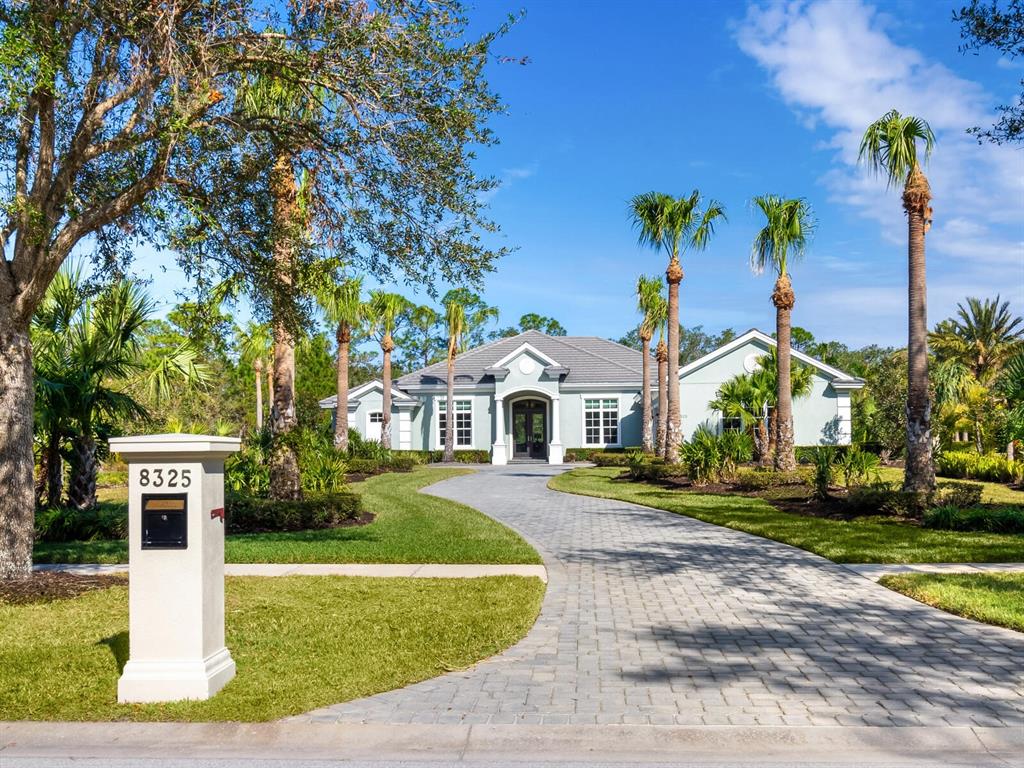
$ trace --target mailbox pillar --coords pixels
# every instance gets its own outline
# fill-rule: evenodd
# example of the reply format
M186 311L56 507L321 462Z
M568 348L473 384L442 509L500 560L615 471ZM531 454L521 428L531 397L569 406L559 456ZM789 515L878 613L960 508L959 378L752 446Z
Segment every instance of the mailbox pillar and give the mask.
M240 439L205 435L163 434L110 439L110 448L128 463L129 487L129 658L118 684L119 702L154 702L210 698L235 675L235 664L224 642L224 459L240 448Z

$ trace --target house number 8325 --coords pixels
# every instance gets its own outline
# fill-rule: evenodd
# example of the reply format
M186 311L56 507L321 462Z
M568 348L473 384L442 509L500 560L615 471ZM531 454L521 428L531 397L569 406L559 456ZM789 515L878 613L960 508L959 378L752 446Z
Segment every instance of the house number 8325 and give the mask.
M190 470L164 469L156 468L158 469L141 469L139 476L139 485L145 487L183 487L188 488L191 484L191 479Z

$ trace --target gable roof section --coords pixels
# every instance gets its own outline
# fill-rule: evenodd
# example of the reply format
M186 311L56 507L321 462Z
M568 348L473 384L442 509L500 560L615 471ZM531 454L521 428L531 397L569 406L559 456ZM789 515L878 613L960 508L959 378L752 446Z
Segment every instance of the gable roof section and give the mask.
M695 371L743 346L751 341L759 341L774 348L778 345L774 338L757 329L751 329L726 344L681 368L679 372L680 379L691 372ZM792 357L814 368L829 378L832 384L840 388L853 389L860 389L864 384L864 380L847 374L812 357L793 348L791 352Z
M383 382L379 379L375 379L349 391L348 399L350 404L357 402L366 394L375 390L383 392ZM406 401L413 403L417 402L408 395L392 386L391 390L393 399L396 403ZM337 395L335 394L323 399L318 402L321 409L332 409L336 408L337 402Z
M456 358L455 368L456 384L464 387L493 382L492 370L499 364L514 358L517 353L531 349L540 356L557 362L557 366L569 369L562 384L602 383L640 385L643 355L638 351L599 337L555 337L531 330L515 336L496 340L465 352ZM401 377L396 383L399 388L420 387L433 387L445 384L447 375L447 364L443 361Z

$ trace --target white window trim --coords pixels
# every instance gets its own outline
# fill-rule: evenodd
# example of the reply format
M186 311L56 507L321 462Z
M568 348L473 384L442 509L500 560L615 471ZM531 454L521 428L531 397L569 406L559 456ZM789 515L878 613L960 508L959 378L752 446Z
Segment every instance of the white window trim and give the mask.
M458 444L457 429L455 435L455 450L464 449L472 450L475 443L475 428L473 398L457 396L453 398L453 402L468 402L470 405L469 411L470 419L470 441L468 445L462 445ZM445 437L441 427L441 404L446 401L447 397L439 397L435 400L437 405L436 410L435 426L436 448L442 450L445 446Z
M623 412L623 397L621 393L599 393L587 392L580 395L581 416L581 425L580 446L586 448L619 448L623 446L622 440L623 434L622 428ZM586 400L606 400L611 399L616 400L617 428L618 441L613 443L604 442L600 443L588 443L586 433ZM604 429L602 424L602 438Z
M369 437L372 423L371 418L373 414L379 414L383 417L383 410L367 410L365 418L365 427L363 433L363 438L369 440L373 439ZM379 424L381 435L375 439L379 441L382 437L383 431L383 420Z

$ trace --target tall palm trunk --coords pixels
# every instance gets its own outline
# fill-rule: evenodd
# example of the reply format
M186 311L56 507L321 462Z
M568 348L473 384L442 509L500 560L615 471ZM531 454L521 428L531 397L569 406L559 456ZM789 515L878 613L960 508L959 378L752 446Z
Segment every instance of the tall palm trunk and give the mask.
M454 462L455 415L454 392L455 366L455 360L453 356L449 356L447 366L446 411L443 462Z
M348 452L348 418L349 366L349 352L351 341L351 331L347 323L339 323L336 332L336 339L338 348L337 369L337 393L335 415L335 425L334 444L337 451Z
M754 438L756 457L757 464L765 464L770 455L769 448L770 440L767 427L763 418L759 418L754 425Z
M254 362L256 397L256 419L255 417L257 431L261 431L263 427L263 394L262 389L263 363L261 358L256 358Z
M680 402L680 390L678 378L679 360L679 285L683 277L683 271L677 257L673 256L666 271L668 287L668 350L667 373L667 415L665 460L669 463L678 463L679 447L682 441Z
M930 419L929 377L927 351L927 315L926 292L925 237L930 217L930 189L927 179L916 165L908 177L903 195L903 202L908 218L908 381L907 414L907 453L903 490L917 493L930 492L935 486Z
M391 355L395 345L391 335L387 333L381 341L381 346L383 358L382 367L383 390L382 397L382 414L381 445L386 449L391 449L392 445L391 424L391 410L392 406L391 383L392 378L391 365Z
M767 426L767 448L766 463L774 463L774 458L777 448L777 438L778 434L777 425L777 406L770 408Z
M775 469L781 471L793 471L796 467L793 433L791 377L791 312L796 300L788 274L782 274L777 279L772 296L772 301L776 308L777 324L777 403L775 417L776 442L774 460Z
M294 258L295 236L299 214L296 185L291 159L287 153L280 153L272 170L273 213L275 221L274 259L277 272L276 279L286 286L291 283ZM271 415L271 431L277 437L293 430L298 425L295 407L295 341L280 311L274 311L272 320L273 340L273 389ZM284 440L276 440L270 464L270 496L276 499L295 499L301 496L299 468L295 449Z
M83 434L77 435L72 439L71 475L68 490L68 502L71 507L78 510L88 510L96 505L96 486L98 470L97 449L95 441L91 435L91 429L83 429Z
M63 461L60 450L61 434L59 430L53 429L50 434L44 452L46 494L47 504L51 506L59 506L63 490Z
M32 355L28 319L21 323L0 312L0 395L0 488L4 489L0 497L0 578L27 576L31 573L34 530L33 481L33 423L34 401Z
M658 378L658 419L656 439L656 455L662 458L666 456L666 447L668 412L667 397L667 371L668 351L664 340L659 340L656 349L657 372Z
M652 425L652 401L650 387L650 348L651 334L640 333L642 357L642 450L649 453L654 452L654 445Z

